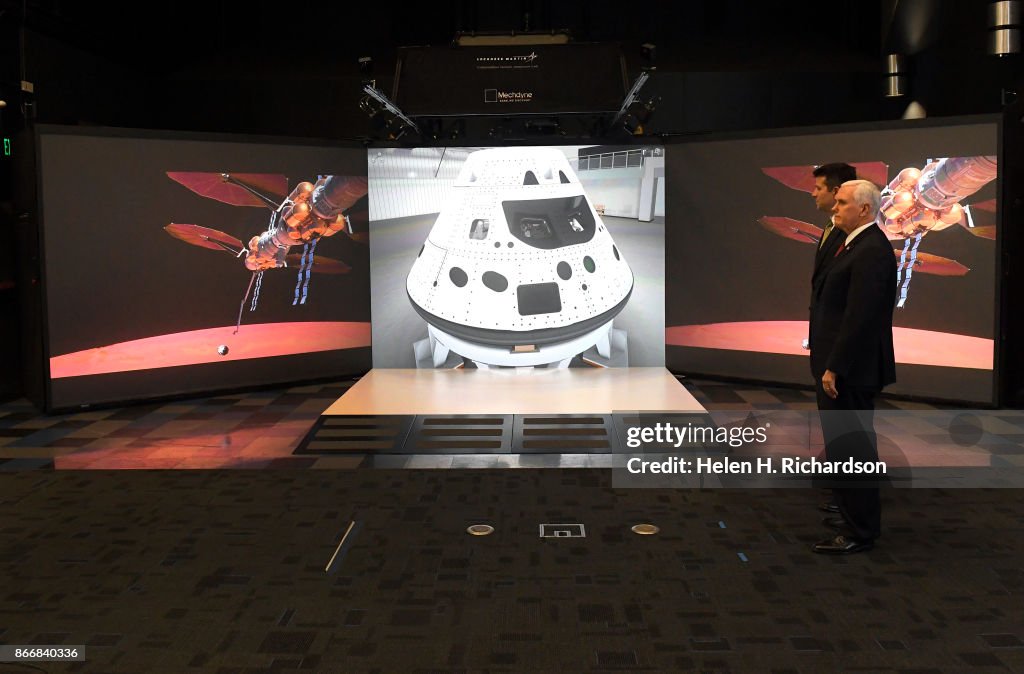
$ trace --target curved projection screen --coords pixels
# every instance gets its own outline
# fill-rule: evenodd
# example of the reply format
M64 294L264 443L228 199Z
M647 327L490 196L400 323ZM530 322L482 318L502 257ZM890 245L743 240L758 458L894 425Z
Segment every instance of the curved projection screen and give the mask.
M373 367L426 368L479 367L662 366L664 361L663 323L664 155L661 147L542 147L371 149L368 153L372 271Z
M49 373L49 408L59 408L293 381L363 372L370 367L369 284L365 150L255 142L196 140L192 137L133 137L84 133L51 127L39 133L40 190ZM291 203L304 201L321 215L344 216L341 231L329 231L327 218L302 220L299 236L282 248L267 237L272 222L284 235L285 221L300 222ZM246 260L269 267L261 273L248 270ZM334 211L328 215L323 196L331 197Z
M996 215L998 126L994 122L925 126L731 140L686 142L672 147L668 157L668 209L682 215L666 233L666 361L669 368L679 372L799 384L812 384L807 354L801 345L807 334L810 281L816 240L829 217L816 209L811 193L813 166L842 161L856 166L859 176L884 187L906 168L922 170L925 190L937 181L950 204L943 222L920 237L890 234L895 257L902 262L894 329L898 381L888 392L964 401L992 402L996 296Z

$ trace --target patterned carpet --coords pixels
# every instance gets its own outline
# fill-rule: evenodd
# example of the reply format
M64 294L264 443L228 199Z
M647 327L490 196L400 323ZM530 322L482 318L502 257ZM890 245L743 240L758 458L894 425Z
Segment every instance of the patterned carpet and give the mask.
M886 490L882 537L873 552L838 558L815 556L808 548L829 533L819 522L819 490L698 490L612 489L608 470L274 470L282 467L323 468L325 458L290 456L294 445L345 383L43 418L23 404L4 405L0 414L0 578L0 643L85 645L86 662L0 664L5 672L559 672L641 671L900 672L1024 671L1024 505L1017 490ZM814 407L809 392L699 382L690 389L706 405ZM47 466L101 468L104 460L139 469L161 460L174 467L201 467L181 457L200 449L211 466L259 467L265 470L48 470ZM537 528L544 523L583 523L587 537L541 539ZM466 526L482 523L496 527L491 536L468 536ZM662 529L656 536L637 536L629 528L651 522ZM355 465L374 466L368 455Z

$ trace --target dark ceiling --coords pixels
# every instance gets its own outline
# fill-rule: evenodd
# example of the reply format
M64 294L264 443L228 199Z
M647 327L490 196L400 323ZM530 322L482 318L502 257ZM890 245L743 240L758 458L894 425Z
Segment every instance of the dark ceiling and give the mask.
M69 0L3 2L5 25L23 22L30 30L121 64L142 64L164 73L245 56L257 62L303 60L353 66L353 58L366 54L384 62L391 60L398 45L447 45L457 32L548 30L568 29L578 41L617 41L636 52L643 41L657 44L659 61L667 67L698 68L776 67L812 65L802 61L869 60L879 55L882 19L881 4L849 1L816 4L745 2L734 0L631 3L570 0L494 2L440 2L385 6L374 3L323 3L307 6L279 3L245 3L181 1L170 3L86 3Z
M912 94L934 115L992 112L999 109L1002 89L1019 76L1019 59L997 61L985 53L986 2L949 0L834 1L822 3L713 1L629 3L573 0L523 0L503 2L440 2L405 5L205 2L185 0L169 3L85 3L72 0L0 0L0 93L10 98L20 79L33 81L37 121L304 135L328 135L341 122L354 125L360 80L356 59L372 56L379 87L389 92L398 46L450 44L456 33L568 30L576 41L619 42L632 79L641 69L640 44L655 43L661 87L678 94L676 106L704 106L698 114L680 109L660 115L667 128L694 131L864 120L898 116L905 106L881 102L865 105L861 99L876 99L881 89L882 54L897 50L911 57ZM770 97L769 112L740 118L714 109L723 94L739 87L750 97ZM321 110L297 110L295 100ZM846 114L830 109L828 102L850 110ZM19 50L20 33L26 34L25 47Z

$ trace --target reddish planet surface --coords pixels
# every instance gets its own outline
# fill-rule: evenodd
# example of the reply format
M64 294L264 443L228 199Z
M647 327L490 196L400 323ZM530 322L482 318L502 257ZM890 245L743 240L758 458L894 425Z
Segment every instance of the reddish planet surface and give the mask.
M666 329L666 345L772 353L801 356L807 356L809 352L802 348L802 341L807 338L808 321L763 321L722 323L670 327ZM989 370L993 369L994 340L984 338L907 328L893 327L895 356L898 363Z
M57 356L50 359L51 379L229 361L272 357L371 346L370 322L289 322L243 325L236 335L234 325L150 337ZM218 350L222 346L227 347L226 355L221 355Z

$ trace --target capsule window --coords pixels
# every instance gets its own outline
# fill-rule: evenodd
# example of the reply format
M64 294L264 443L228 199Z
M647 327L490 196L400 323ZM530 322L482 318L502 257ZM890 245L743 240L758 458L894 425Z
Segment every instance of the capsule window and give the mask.
M458 267L452 267L449 273L449 277L453 284L460 288L465 286L468 282L468 276L465 271Z
M504 292L508 287L508 280L502 275L493 271L487 271L482 276L482 283L488 288L496 292Z
M521 285L517 287L517 306L519 314L523 316L529 316L542 314L559 313L562 307L557 283L545 283Z
M482 240L486 239L489 231L489 219L474 219L472 222L470 232L470 239L478 240Z

